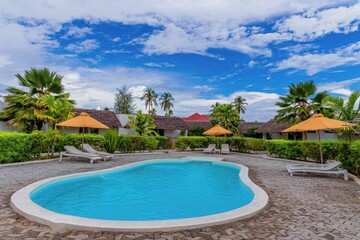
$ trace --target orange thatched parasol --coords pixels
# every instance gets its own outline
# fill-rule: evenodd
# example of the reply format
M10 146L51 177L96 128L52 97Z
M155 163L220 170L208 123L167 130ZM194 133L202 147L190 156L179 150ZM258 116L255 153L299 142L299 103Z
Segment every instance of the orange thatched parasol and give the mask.
M334 129L338 129L347 127L356 126L356 124L353 124L333 119L325 117L321 114L313 114L310 118L300 123L290 127L282 131L283 132L300 132L313 131L317 131L320 149L320 153L321 163L323 163L322 149L321 142L320 134L320 130Z
M217 125L213 127L203 133L205 135L220 135L231 134L232 132L224 128L219 125Z
M84 128L93 128L104 129L108 129L110 128L100 122L89 116L90 115L85 112L82 112L79 116L75 117L57 124L56 125L56 126L65 127L77 127L82 128L83 137L82 140L82 144L84 144Z

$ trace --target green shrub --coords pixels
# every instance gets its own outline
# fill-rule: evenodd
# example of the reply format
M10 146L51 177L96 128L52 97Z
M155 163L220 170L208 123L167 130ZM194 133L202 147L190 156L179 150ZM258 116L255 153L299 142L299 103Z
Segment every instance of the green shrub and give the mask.
M117 149L119 145L120 139L119 140L118 130L114 129L110 129L112 130L107 130L104 136L104 139L103 146L106 151L110 153L114 153Z
M242 137L232 137L230 138L229 139L229 143L231 150L238 152L247 152L246 145L246 139Z
M155 138L158 142L157 150L158 149L171 149L173 145L173 140L174 142L173 138L164 136L154 136Z
M203 148L207 146L209 140L207 138L203 137L194 136L190 137L184 136L180 136L182 137L178 137L174 142L174 146L179 149L182 150L183 150L189 147L189 148L193 150L196 148Z
M55 151L58 152L64 151L64 146L67 145L71 145L81 149L82 139L83 138L82 134L63 134L58 141L55 142ZM104 136L96 134L85 134L84 137L84 143L86 143L94 147L102 147L104 144L104 140L105 142Z
M344 168L348 169L348 171L357 175L360 176L360 141L356 141L354 142L353 142L350 148L350 154L348 158L342 156L342 163Z
M300 141L277 140L266 140L265 143L265 147L268 152L270 155L275 154L277 154L280 158L293 159L297 159L303 156L302 146Z
M155 137L149 136L126 135L120 135L119 137L120 139L118 148L120 152L125 153L129 153L137 151L142 151L146 150L151 151L156 150L158 147L158 140L155 139Z
M245 138L245 150L248 151L265 151L265 141L264 139L252 138Z
M29 161L34 159L36 154L34 154L33 147L36 147L36 142L32 141L31 134L20 133L8 132L2 132L0 135L0 163L9 163L16 162Z

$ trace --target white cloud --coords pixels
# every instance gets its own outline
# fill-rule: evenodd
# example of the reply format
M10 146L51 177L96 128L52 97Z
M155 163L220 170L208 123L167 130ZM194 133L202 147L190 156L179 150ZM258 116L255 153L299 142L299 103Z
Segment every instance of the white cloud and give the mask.
M111 40L116 43L121 41L121 38L120 37L116 37Z
M150 67L173 67L176 65L166 62L157 63L151 62L147 62L149 63L145 63L144 65Z
M211 91L215 89L216 88L211 87L207 85L197 85L192 88L205 92Z
M9 56L4 55L0 55L0 68L1 68L7 65L12 64L12 63L8 57Z
M248 64L249 68L250 68L254 67L256 64L257 63L253 60L251 60L251 62L250 60Z
M87 27L79 27L73 26L69 28L67 32L64 36L64 38L74 37L75 38L82 38L86 36L87 35L92 34L92 32L91 28Z
M89 40L85 40L76 44L69 44L64 48L67 50L78 54L79 53L89 52L93 50L98 48L99 47L99 43L94 39L87 39Z
M295 15L278 22L275 28L281 32L291 32L293 35L295 40L306 40L306 41L314 39L330 33L347 33L357 31L360 23L360 2L348 7L344 6L316 11L311 10L306 12L301 15Z
M345 81L332 82L322 83L318 84L318 91L327 91L331 93L338 94L346 96L348 96L350 95L352 91L357 90L360 88L358 87L352 90L351 91L351 87L354 85L360 83L360 78L353 78L355 79L343 80Z
M349 95L353 92L349 89L341 88L337 89L336 89L329 91L336 94L347 96L351 96Z
M317 73L334 67L346 65L356 65L360 64L360 42L357 42L341 48L336 49L334 53L322 53L314 54L294 55L289 58L278 63L275 70L282 70L291 68L299 70L304 70L309 75L313 75Z

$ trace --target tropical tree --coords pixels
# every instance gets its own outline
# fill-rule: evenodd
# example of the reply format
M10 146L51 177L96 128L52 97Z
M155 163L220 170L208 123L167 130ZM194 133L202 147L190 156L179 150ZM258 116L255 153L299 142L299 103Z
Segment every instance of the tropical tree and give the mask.
M213 118L212 123L214 124L218 124L229 130L235 134L237 134L239 125L240 117L237 111L233 105L231 104L223 104L219 106L214 108L213 112L211 115Z
M360 97L360 91L355 91L350 94L350 95L346 103L342 97L337 97L329 96L325 98L324 97L323 104L329 108L333 109L333 114L336 119L350 122L359 117L360 111L360 105L359 101Z
M156 113L157 113L155 108L151 108L153 109L149 110L149 114L152 115L156 115Z
M121 114L132 114L134 111L135 106L133 103L133 98L132 93L128 91L128 89L125 84L122 88L116 90L118 91L115 94L115 101L114 108L116 113Z
M323 104L328 108L332 109L334 118L335 118L342 121L348 122L352 122L357 118L359 117L360 111L360 105L359 101L360 97L360 91L355 91L350 94L350 95L346 103L342 97L337 97L329 96L323 99ZM346 127L346 128L339 130L339 134L342 135L346 135L351 142L351 136L355 131L356 130L352 127Z
M152 117L148 116L150 115L143 114L141 110L140 110L135 113L137 114L133 116L129 116L129 121L128 125L135 130L138 134L142 136L145 135L157 135L157 134L154 129L156 128L156 126Z
M326 108L322 104L322 100L329 95L325 92L327 91L320 92L316 94L317 89L312 80L307 82L301 82L297 84L291 84L289 87L289 93L285 96L280 96L280 101L275 104L280 107L275 118L279 122L287 122L293 124L303 121L309 118L312 114L317 113L323 113L325 116L328 113Z
M15 75L19 82L21 88L11 87L6 90L10 93L4 97L4 98L8 105L3 110L1 114L1 118L8 119L7 123L11 126L15 126L25 131L30 132L34 130L41 130L42 126L46 122L52 127L58 122L66 119L72 116L74 101L69 99L70 95L69 93L64 93L64 88L62 84L62 77L55 72L50 72L47 68L39 69L31 68L30 72L26 70L24 76L17 74Z
M169 117L173 116L173 112L174 111L170 110L166 113L165 112L165 116Z
M221 103L217 102L216 103L211 105L211 109L210 112L213 113L215 109L216 108L222 105Z
M245 113L246 108L245 105L247 105L246 99L242 98L244 97L238 96L234 99L234 100L233 104L238 112L240 117L241 115L241 114Z
M164 93L163 93L159 99L160 100L160 104L161 108L165 111L165 116L168 116L169 114L169 112L173 106L172 100L173 102L174 100L174 99L171 94L172 93L166 92Z
M158 105L157 100L158 95L156 94L154 90L148 87L147 87L144 92L143 97L142 95L141 100L145 100L145 108L148 109L149 114L151 114L151 111L155 108L153 107Z

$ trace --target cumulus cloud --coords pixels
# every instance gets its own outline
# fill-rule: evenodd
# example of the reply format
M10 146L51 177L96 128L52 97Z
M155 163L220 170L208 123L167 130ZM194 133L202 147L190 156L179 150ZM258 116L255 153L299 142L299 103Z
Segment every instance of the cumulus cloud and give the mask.
M294 69L300 70L304 70L308 75L313 75L319 72L332 68L339 66L348 65L356 65L360 64L360 41L344 47L336 49L334 53L324 53L312 54L310 53L302 55L293 55L289 58L282 61L278 64L275 70Z
M0 68L1 68L7 65L12 64L12 63L8 57L9 56L4 55L0 55Z
M295 15L285 19L278 22L275 27L278 31L283 32L291 32L295 40L306 41L314 39L330 33L347 33L357 31L360 23L360 2L350 6L341 6L333 8L315 11L312 9L299 15Z
M359 87L358 83L360 83L360 78L353 78L355 79L350 79L342 81L334 82L320 83L318 86L318 91L327 91L331 93L337 94L345 96L349 96L351 93L351 92L359 89ZM357 88L356 86L354 90L354 85L357 85Z
M73 26L68 29L66 35L65 33L64 38L74 37L75 38L82 38L90 34L92 34L92 32L91 28L87 27L81 27Z
M94 39L89 39L85 40L76 44L68 44L65 48L65 50L79 54L80 53L82 53L89 52L98 48L99 48L99 43Z

